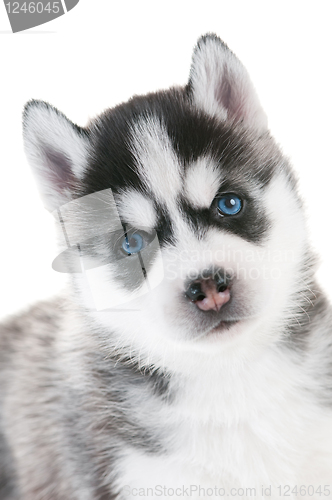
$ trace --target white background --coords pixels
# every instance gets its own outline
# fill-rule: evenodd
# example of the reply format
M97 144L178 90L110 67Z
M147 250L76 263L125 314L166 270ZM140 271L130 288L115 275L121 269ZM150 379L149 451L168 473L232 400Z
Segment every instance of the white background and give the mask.
M23 152L21 133L21 113L25 102L33 97L49 101L80 125L106 108L128 99L134 93L139 94L176 84L185 84L188 76L192 49L198 37L207 32L215 32L229 45L247 67L269 118L270 128L295 166L300 178L300 185L306 204L312 242L321 257L322 263L319 272L319 280L332 297L331 231L332 177L331 142L332 88L331 56L332 42L331 1L230 0L141 1L81 0L77 6L67 14L49 23L23 33L12 34L3 2L0 6L0 37L1 71L0 86L1 194L0 198L1 218L1 286L0 317L25 307L37 299L50 296L63 286L65 277L52 270L51 263L56 254L51 216L43 208Z

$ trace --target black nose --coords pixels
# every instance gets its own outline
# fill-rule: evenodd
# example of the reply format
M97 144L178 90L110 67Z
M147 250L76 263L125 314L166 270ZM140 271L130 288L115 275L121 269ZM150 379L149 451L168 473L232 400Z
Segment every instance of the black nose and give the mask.
M187 287L185 294L190 300L196 304L199 309L207 311L212 309L217 311L230 300L230 294L229 290L230 284L230 278L223 272L220 271L215 273L204 273L199 277L191 282Z
M206 297L202 290L201 283L200 281L196 281L191 283L186 291L186 294L189 299L193 301L202 300Z

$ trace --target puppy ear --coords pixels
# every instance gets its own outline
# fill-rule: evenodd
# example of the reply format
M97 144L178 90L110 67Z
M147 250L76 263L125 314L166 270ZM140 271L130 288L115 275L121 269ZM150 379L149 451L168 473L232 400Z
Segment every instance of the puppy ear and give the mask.
M26 104L23 115L23 128L24 144L26 155L35 175L45 207L52 211L71 200L73 193L84 175L87 163L89 144L88 134L86 130L75 125L71 122L60 112L50 105L42 101L32 100Z
M194 102L198 108L203 110L210 115L216 116L223 121L229 120L255 129L261 132L267 131L267 118L260 104L253 86L246 70L242 64L223 42L216 35L208 34L199 39L193 54L189 83L189 88L192 93Z

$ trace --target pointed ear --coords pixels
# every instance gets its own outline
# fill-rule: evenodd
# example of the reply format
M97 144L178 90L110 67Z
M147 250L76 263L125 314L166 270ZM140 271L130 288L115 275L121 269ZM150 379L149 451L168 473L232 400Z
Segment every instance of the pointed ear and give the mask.
M189 86L194 102L198 108L203 110L210 115L215 116L224 121L229 120L255 129L261 132L267 131L267 118L260 104L253 86L246 70L240 61L216 35L209 34L200 38L194 51L189 82Z
M71 200L74 191L83 177L87 164L89 145L89 140L87 131L73 124L61 113L50 105L42 101L32 100L26 104L23 115L23 128L24 144L26 155L35 175L45 207L52 211Z

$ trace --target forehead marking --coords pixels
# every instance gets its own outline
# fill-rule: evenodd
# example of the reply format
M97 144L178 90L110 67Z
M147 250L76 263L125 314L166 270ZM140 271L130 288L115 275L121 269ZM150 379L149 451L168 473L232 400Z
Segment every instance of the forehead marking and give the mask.
M184 180L180 163L174 150L166 129L157 117L150 116L143 118L132 126L131 141L129 146L135 158L139 174L142 179L145 186L153 195L157 203L167 210L167 215L171 221L173 233L177 241L189 239L193 237L193 229L189 222L181 210L178 204L179 195L184 193ZM217 190L217 172L209 174L207 166L199 167L199 162L196 162L198 166L198 171L206 170L206 177L210 180L210 184ZM189 191L197 193L197 189L190 189L193 183L198 184L189 180ZM213 195L211 186L207 198L213 200ZM195 194L196 203L199 203L199 194Z
M184 194L189 203L190 203L196 208L209 208L219 189L221 183L222 177L220 169L217 167L216 162L209 158L200 158L189 168L188 168L185 180L184 190Z
M182 185L182 181L179 162L173 148L169 137L165 128L156 117L151 117L141 118L132 128L132 143L129 145L136 160L139 172L145 185L154 195L157 201L163 203L174 201L181 189Z
M152 201L141 193L132 189L128 189L119 193L115 198L117 207L120 217L128 223L133 225L135 227L142 227L153 228L157 221L157 216Z

